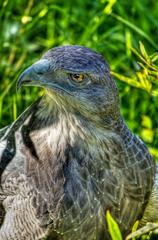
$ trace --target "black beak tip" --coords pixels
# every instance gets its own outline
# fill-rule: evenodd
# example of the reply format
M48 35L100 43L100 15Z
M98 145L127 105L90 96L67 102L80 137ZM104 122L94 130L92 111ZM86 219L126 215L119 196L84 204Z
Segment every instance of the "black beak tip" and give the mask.
M39 76L40 76L46 72L50 69L50 62L46 59L42 59L40 60L22 72L18 79L16 87L17 92L21 89L22 85L27 85L31 83L33 81L37 81L39 80Z
M16 91L19 92L24 82L24 75L25 77L24 73L24 71L19 77L17 81L16 87Z
M30 67L28 68L22 72L17 81L16 88L17 92L21 89L22 85L23 85L28 82L30 82L31 79L32 67Z
M22 86L22 83L21 78L20 76L16 84L16 92L19 92Z

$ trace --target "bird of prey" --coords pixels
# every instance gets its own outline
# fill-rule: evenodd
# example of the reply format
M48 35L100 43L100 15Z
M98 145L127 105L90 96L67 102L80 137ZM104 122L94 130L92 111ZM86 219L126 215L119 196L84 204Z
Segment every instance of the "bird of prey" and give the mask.
M108 64L100 54L82 46L70 45L51 49L44 54L41 59L24 71L19 78L17 85L18 90L21 86L38 86L45 89L45 94L23 112L15 122L0 131L0 175L1 179L0 198L0 240L29 240L50 239L79 240L110 239L105 215L108 209L117 222L124 237L128 234L137 219L143 219L144 224L149 220L142 216L148 209L154 186L156 167L153 159L144 143L128 129L120 113L118 92L115 82L111 77Z

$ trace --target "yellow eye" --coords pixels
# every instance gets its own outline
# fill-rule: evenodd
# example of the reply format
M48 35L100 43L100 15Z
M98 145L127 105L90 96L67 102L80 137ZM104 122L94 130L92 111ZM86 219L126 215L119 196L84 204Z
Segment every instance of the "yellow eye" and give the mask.
M85 75L83 74L71 74L71 76L72 80L78 83L82 83L85 77Z

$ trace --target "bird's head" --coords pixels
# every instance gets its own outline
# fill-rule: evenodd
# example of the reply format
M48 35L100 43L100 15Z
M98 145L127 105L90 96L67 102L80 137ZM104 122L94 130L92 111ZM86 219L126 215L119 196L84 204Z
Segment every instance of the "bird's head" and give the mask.
M56 103L60 107L69 111L73 111L81 114L91 119L101 119L110 124L119 117L118 91L114 81L111 79L109 67L107 63L101 55L89 49L82 46L71 45L69 46L64 46L51 49L44 54L41 59L25 70L20 76L16 87L19 88L23 85L30 85L43 87L46 91L46 95L48 100L48 104L53 106Z

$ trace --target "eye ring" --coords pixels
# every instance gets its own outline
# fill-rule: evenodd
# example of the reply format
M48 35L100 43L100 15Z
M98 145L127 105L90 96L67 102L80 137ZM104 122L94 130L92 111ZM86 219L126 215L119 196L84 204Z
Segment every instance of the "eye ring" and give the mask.
M70 74L71 80L75 82L76 83L82 83L85 79L85 75L82 73L78 73L80 74Z

